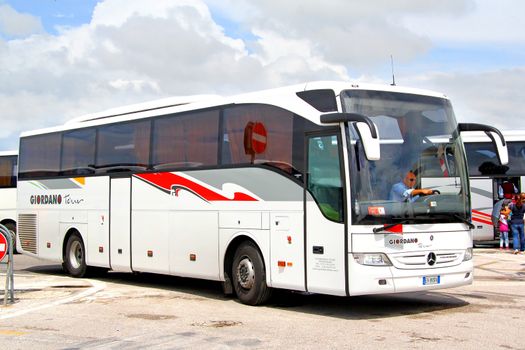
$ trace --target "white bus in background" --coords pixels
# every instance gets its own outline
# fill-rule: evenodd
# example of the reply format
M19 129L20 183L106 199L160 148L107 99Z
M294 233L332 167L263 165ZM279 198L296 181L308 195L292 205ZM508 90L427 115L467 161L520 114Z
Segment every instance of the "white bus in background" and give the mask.
M16 193L17 181L17 165L18 151L2 151L0 154L0 224L4 225L11 231L16 233L16 201L17 197Z
M314 82L305 84L229 97L179 98L121 108L84 117L62 126L23 133L20 140L18 208L20 244L24 253L59 262L73 276L82 277L93 267L126 272L141 271L222 281L225 293L235 293L241 302L254 305L264 303L274 288L344 296L419 291L464 285L472 282L472 239L467 165L460 133L473 130L491 130L504 158L504 144L492 127L457 123L449 100L443 94L407 88L335 82ZM408 169L420 174L418 180L441 191L412 202L396 202L388 199L390 189ZM446 172L439 157L447 148ZM452 179L453 186L442 186L443 178Z
M497 158L497 151L489 136L484 133L470 133L463 137L466 152L469 171L472 200L472 219L475 226L473 237L474 242L491 241L499 238L499 234L493 225L491 218L493 206L499 200L505 197L509 198L515 192L519 193L523 192L523 184L525 184L525 131L521 130L501 131L507 143L509 161L508 165L500 165Z

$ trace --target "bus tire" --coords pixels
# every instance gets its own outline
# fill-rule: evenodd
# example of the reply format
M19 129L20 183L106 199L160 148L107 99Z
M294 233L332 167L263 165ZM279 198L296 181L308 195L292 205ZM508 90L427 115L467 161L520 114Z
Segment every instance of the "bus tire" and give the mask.
M243 304L252 305L259 305L265 303L269 298L271 294L271 288L267 287L264 263L261 254L255 244L249 241L241 243L235 253L232 268L232 281L235 292L238 298Z
M72 276L75 277L84 277L87 271L85 247L81 237L78 233L74 233L69 236L64 254L63 265L64 270Z

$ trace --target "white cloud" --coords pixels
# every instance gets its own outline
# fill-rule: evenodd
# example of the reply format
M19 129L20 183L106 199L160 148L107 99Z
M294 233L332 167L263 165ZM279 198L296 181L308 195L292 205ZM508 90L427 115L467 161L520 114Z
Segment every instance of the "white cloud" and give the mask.
M121 0L108 0L98 5L91 23L75 28L62 28L58 35L41 34L22 39L0 42L0 82L0 106L4 123L15 135L24 130L56 125L72 117L120 105L134 103L170 95L208 93L218 90L253 89L270 84L263 75L260 62L248 56L242 41L226 37L221 28L212 19L206 7L198 1L158 1L152 8L150 2L125 0L125 6ZM10 147L15 147L13 138L8 141Z
M436 41L448 43L448 45L466 43L470 45L474 43L481 43L494 45L525 44L525 36L523 30L523 15L525 11L525 2L513 0L498 0L497 2L488 0L476 0L466 4L466 10L458 15L451 12L446 18L430 13L415 15L410 14L401 16L402 23L411 31L418 32Z
M25 37L32 34L43 32L43 27L40 20L32 15L19 13L9 6L0 4L0 38L3 34L9 37Z
M419 16L432 15L446 16L452 13L465 13L469 8L470 0L449 0L437 2L406 0L391 1L387 0L364 1L326 0L321 3L314 1L249 0L208 0L212 7L223 16L239 23L240 27L251 31L260 38L259 43L264 40L260 33L279 33L281 40L291 42L308 40L310 44L309 49L314 56L321 57L329 64L344 65L358 70L362 68L382 64L393 54L399 60L408 61L426 53L431 47L431 41L419 30L408 30L401 20L403 15ZM294 55L306 55L304 51L297 51Z
M483 123L495 126L503 130L510 129L523 129L522 122L524 114L525 103L523 97L523 91L525 91L525 67L520 68L505 69L474 74L452 73L437 73L413 78L409 83L422 87L445 92L452 102L456 113L456 117L459 121Z
M70 118L108 108L167 96L212 93L227 94L312 80L348 80L354 78L371 82L386 81L390 76L390 54L394 55L403 83L445 92L452 97L460 119L475 118L493 124L502 114L514 118L522 117L524 99L519 96L525 80L524 66L469 74L462 70L469 62L456 65L452 61L446 71L430 70L428 61L422 60L436 48L436 43L458 44L467 48L485 40L504 42L519 49L525 40L517 16L524 6L520 1L505 0L495 3L485 0L445 0L438 2L411 0L377 0L373 1L349 0L326 0L322 2L291 0L105 0L97 4L90 22L78 27L61 27L56 35L43 33L39 19L28 15L36 25L25 31L19 30L18 39L0 40L0 107L4 124L12 134L0 134L0 148L15 148L18 131L60 124ZM1 12L6 6L0 5L0 37L6 22L2 22ZM484 25L484 30L479 37L474 33ZM215 21L219 17L224 28Z

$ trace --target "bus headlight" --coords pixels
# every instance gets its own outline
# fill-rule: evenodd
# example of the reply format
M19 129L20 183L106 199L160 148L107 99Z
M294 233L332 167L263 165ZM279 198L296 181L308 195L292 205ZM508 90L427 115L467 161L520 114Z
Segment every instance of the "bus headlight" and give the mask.
M464 261L468 261L472 259L473 257L473 248L467 248L465 252L465 254L463 260Z
M391 266L392 264L388 257L385 254L381 253L353 253L353 256L356 262L362 265L375 266Z

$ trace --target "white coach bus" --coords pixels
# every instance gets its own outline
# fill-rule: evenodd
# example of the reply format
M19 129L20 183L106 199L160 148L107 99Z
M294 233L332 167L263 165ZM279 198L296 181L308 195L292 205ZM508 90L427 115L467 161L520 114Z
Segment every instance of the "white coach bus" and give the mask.
M273 288L346 296L428 290L472 283L472 242L468 175L464 150L460 135L461 131L490 130L504 156L504 142L493 128L475 124L457 124L449 100L442 94L393 86L378 86L333 82L317 82L229 97L203 97L167 100L117 109L80 118L59 127L22 133L20 141L18 207L20 244L25 253L60 262L71 275L81 277L94 267L126 272L141 271L222 281L226 293L235 293L242 303L254 305L265 302ZM390 188L409 170L434 190L432 195L415 197L403 203L389 199ZM453 179L453 186L443 186L443 178Z
M489 136L484 133L469 133L463 137L467 158L470 179L472 203L472 220L475 225L473 232L474 242L498 240L499 234L493 225L491 218L493 207L496 202L504 198L511 199L514 194L523 192L523 184L525 184L525 130L506 130L502 132L507 144L509 160L508 165L501 165L497 158L497 151Z
M10 230L16 233L16 203L17 197L16 193L17 181L17 165L18 151L2 151L0 154L0 223Z

